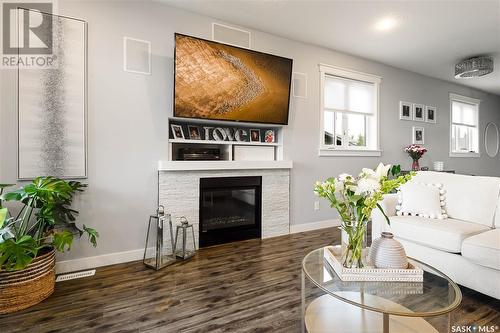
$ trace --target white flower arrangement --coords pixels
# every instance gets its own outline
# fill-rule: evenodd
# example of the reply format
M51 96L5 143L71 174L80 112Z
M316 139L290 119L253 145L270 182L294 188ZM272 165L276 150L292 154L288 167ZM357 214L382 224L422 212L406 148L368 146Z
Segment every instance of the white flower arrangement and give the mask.
M313 191L319 196L325 198L330 201L331 207L336 209L340 216L342 222L340 227L347 233L349 240L349 244L343 265L350 268L355 267L364 267L361 258L361 245L366 233L366 225L374 208L378 208L382 211L388 223L391 223L379 204L385 194L392 192L412 178L413 173L402 176L398 176L400 172L400 166L385 165L380 163L375 170L363 168L361 173L357 177L344 173L335 178L330 178L323 182L317 182Z

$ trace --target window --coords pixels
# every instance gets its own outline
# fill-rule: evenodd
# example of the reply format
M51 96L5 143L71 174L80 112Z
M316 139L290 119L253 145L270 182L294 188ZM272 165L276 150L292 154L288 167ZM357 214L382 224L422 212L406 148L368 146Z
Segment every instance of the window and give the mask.
M321 83L321 121L320 156L355 156L359 155L370 156L381 156L378 144L378 97L380 77L325 65L320 65Z
M450 150L450 157L479 157L479 132L478 128L479 120L479 106L480 100L454 94L450 94L451 121Z

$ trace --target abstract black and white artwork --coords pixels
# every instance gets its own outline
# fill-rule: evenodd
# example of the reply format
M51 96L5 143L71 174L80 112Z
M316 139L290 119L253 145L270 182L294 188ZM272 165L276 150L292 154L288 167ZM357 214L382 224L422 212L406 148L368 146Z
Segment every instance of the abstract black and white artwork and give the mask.
M86 82L87 68L87 26L85 21L54 15L47 14L52 20L51 30L53 42L52 53L54 61L50 68L36 68L18 67L18 179L32 179L38 176L52 176L69 179L87 178L86 106L87 102Z

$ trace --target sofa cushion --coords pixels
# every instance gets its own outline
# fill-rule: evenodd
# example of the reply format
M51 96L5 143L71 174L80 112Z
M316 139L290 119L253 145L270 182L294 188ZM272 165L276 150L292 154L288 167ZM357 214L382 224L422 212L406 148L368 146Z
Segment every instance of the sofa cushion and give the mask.
M467 222L450 218L441 220L410 216L396 216L390 218L391 223L390 228L396 237L431 247L437 249L453 253L460 253L462 246L462 241L466 238L492 229L480 224Z
M445 191L447 215L451 218L466 221L482 224L491 228L494 224L495 213L498 201L500 190L500 177L492 177L472 176L429 171L420 171L410 182L437 183L441 183Z
M401 186L398 192L398 203L396 215L400 216L405 215L419 216L427 218L438 219L447 218L445 207L444 195L444 190L441 189L441 185L420 183L416 182L411 182Z
M475 235L465 239L462 244L462 256L479 265L495 269L500 270L500 229L496 229Z

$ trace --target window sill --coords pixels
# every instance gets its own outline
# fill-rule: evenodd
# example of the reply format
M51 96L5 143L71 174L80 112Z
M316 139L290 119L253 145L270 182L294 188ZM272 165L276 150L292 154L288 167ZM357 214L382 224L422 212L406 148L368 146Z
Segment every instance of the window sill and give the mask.
M480 157L480 153L466 152L467 153L451 152L449 153L449 157L454 158L478 158Z
M319 151L319 156L321 157L336 156L340 156L369 157L377 157L381 156L382 151L378 150L346 150L336 149L320 148Z

